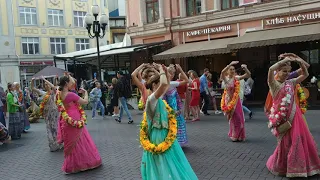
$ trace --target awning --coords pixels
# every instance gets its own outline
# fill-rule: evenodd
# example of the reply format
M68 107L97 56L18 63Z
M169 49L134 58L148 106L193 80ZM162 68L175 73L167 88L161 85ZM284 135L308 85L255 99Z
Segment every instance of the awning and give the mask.
M201 56L213 54L223 54L231 52L227 49L227 45L235 38L226 38L224 39L220 39L208 41L189 43L176 46L168 50L158 54L154 56L153 57L154 60L161 60L175 58L183 58L188 57Z
M256 47L266 46L278 44L284 44L300 42L304 42L318 40L320 39L320 23L315 24L301 25L298 26L274 29L248 32L244 35L235 39L235 40L229 43L228 48L231 49L238 49Z
M108 56L118 54L130 53L135 51L135 49L138 49L145 46L142 45L141 46L131 47L124 47L116 49L114 49L100 53L100 56ZM90 55L84 56L79 58L79 60L80 62L82 58L98 57L97 56L97 54L92 54Z

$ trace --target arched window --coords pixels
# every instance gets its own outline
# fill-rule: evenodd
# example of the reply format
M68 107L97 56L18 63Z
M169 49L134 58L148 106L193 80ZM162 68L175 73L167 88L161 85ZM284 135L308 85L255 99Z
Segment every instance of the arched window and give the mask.
M187 16L193 16L197 15L201 13L201 0L186 0L186 12Z
M159 18L159 4L158 0L146 0L146 9L147 19L147 23L150 23L157 22Z

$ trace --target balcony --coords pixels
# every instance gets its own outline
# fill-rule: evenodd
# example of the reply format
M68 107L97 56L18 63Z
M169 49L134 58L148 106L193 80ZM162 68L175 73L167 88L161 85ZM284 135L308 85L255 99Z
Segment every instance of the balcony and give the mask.
M320 0L273 0L271 3L270 0L266 0L261 3L230 9L218 11L214 11L201 14L197 16L185 17L179 17L173 18L172 23L172 30L187 30L203 26L227 24L241 22L251 20L255 20L264 19L265 17L269 17L295 13L305 11L311 11L320 8ZM163 33L167 32L167 27L171 24L170 19L166 18L164 22L161 22L149 24L145 24L142 26L135 26L127 27L127 32L132 36L143 36Z

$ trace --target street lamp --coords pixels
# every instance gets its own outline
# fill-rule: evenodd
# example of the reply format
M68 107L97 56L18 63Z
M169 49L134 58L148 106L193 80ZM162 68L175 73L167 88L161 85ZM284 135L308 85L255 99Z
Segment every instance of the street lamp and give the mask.
M100 21L97 20L100 10L99 6L97 5L93 5L91 9L92 11L93 17L91 14L87 13L85 17L86 30L87 28L89 38L93 39L96 38L98 61L98 76L97 78L101 81L102 81L101 74L100 52L99 45L99 38L103 38L105 35L106 28L108 24L108 16L104 13L102 13L100 17ZM91 31L91 26L92 28L92 34ZM101 33L102 30L102 35L100 35Z

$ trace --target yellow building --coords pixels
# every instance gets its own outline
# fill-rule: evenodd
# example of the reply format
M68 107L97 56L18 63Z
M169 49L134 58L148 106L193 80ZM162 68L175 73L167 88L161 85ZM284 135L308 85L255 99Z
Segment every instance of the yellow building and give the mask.
M60 54L96 47L96 41L89 39L83 20L86 14L91 11L91 7L94 3L101 7L100 13L108 13L107 4L107 0L14 0L10 1L6 0L0 0L0 12L1 16L0 21L0 61L1 81L3 85L10 81L30 80L33 74L39 71L47 65L53 65L53 55ZM105 38L100 41L100 45L107 44L109 38L108 29ZM64 69L65 65L61 62L56 66Z

